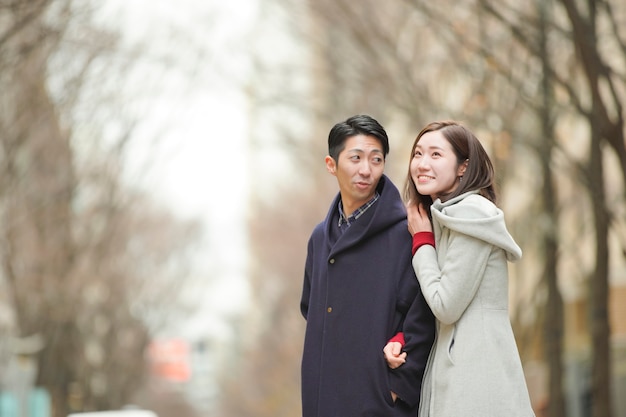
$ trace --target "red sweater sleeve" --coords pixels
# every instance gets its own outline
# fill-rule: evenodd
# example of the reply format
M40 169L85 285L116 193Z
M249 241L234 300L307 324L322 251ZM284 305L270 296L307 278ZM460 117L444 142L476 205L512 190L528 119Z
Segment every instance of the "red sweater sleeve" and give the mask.
M403 332L399 332L389 340L388 343L393 342L399 342L404 348L405 342L404 336Z
M427 244L435 247L434 233L430 232L418 232L413 235L412 254L414 255L420 247Z

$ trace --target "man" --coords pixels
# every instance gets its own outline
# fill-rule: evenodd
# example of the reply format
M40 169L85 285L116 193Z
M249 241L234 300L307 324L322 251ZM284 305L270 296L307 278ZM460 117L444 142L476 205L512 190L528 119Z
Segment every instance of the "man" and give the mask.
M357 115L337 124L331 129L328 139L328 155L325 159L327 171L338 179L339 190L324 221L316 226L309 240L300 310L307 322L302 363L302 406L305 417L416 416L422 378L434 335L434 319L421 294L411 263L411 237L407 230L406 212L398 190L384 174L385 159L389 151L388 137L383 127L374 119L365 115ZM381 349L397 332L402 332L405 340L406 364L396 369L389 369Z

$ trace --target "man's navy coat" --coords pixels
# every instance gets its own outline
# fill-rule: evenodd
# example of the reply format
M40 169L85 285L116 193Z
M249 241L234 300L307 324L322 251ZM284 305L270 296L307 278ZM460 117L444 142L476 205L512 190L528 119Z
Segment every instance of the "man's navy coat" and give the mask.
M309 240L301 304L301 311L307 322L302 363L302 399L303 417L335 417L416 416L423 373L434 336L434 318L423 298L411 264L411 237L407 227L405 208L397 189L384 175L378 185L379 199L340 236L338 229L338 212L339 194L333 201L325 221L316 226ZM402 330L406 339L407 363L394 370L388 368L382 350L388 340ZM397 393L400 399L394 405L390 391Z

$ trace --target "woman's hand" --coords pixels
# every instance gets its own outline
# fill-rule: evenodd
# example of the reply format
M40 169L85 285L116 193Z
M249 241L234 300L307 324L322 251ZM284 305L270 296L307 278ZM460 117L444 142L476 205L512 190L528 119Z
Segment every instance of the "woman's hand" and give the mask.
M411 202L409 202L406 206L407 211L408 229L412 236L413 235L420 232L432 232L432 227L426 210L422 204L417 205Z
M402 351L402 344L398 342L390 342L383 348L383 352L388 365L392 370L397 368L406 362L407 353Z

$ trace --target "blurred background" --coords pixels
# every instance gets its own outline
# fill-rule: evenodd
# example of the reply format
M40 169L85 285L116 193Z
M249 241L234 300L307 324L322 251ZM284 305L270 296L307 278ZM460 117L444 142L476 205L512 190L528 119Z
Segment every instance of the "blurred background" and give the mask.
M502 206L511 232L525 252L522 261L510 266L511 317L537 417L625 417L626 409L626 3L621 0L477 0L459 1L361 0L0 0L0 417L65 417L68 413L133 406L154 410L161 417L295 417L300 415L299 369L304 325L299 309L306 243L313 226L323 218L338 187L324 167L327 134L333 124L355 114L371 114L387 129L392 144L385 171L400 188L404 185L412 141L424 124L437 119L459 119L477 134L495 162Z

